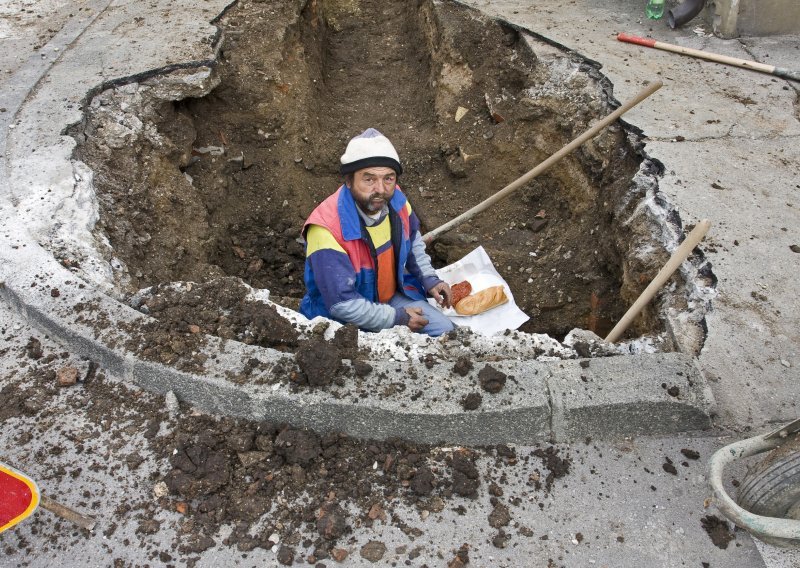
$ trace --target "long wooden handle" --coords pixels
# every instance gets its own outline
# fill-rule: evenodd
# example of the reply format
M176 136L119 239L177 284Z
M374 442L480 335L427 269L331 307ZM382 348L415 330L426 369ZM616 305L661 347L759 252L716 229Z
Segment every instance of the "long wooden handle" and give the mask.
M620 41L645 46L704 59L711 61L740 67L777 75L797 80L796 74L773 66L749 60L722 55L686 47L676 45L624 33L620 33L616 38Z
M40 506L62 518L71 522L85 529L90 531L94 529L96 522L93 518L85 516L43 495L40 495Z
M564 157L595 136L629 110L651 95L663 85L659 79L650 84L633 98L622 105L613 112L595 124L582 134L564 147L528 172L479 204L473 207L464 213L426 234L422 237L425 243L429 243L442 234L464 223L502 199L508 196L545 171Z
M650 283L607 336L605 340L612 343L616 342L633 321L675 271L703 238L710 228L710 222L707 218L700 221L676 250L664 266Z

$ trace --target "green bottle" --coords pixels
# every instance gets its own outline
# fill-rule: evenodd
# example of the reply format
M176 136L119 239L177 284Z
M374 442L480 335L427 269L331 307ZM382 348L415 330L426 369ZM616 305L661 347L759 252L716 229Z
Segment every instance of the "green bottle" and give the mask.
M662 18L664 12L664 8L665 0L647 0L646 10L646 14L648 18L654 20Z

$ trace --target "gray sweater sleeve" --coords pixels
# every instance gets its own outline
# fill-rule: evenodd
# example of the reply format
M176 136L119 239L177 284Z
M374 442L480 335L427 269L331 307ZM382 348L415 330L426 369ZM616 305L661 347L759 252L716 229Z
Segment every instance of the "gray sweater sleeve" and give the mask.
M337 303L331 307L330 312L332 316L338 320L354 324L359 328L370 331L376 331L393 327L397 325L404 325L408 323L409 315L401 308L397 309L387 304L374 303L362 298L358 298Z
M422 284L426 291L428 291L441 281L436 275L435 270L432 265L430 257L427 253L425 244L419 232L415 232L413 240L411 253L414 257L422 275Z

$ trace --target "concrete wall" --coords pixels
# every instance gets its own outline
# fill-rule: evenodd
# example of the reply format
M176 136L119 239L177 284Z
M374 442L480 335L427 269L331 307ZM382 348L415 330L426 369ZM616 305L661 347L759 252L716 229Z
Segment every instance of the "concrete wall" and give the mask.
M730 38L742 36L765 36L800 32L800 1L796 0L709 0L706 5L705 12L706 19L712 26L715 34L724 38Z

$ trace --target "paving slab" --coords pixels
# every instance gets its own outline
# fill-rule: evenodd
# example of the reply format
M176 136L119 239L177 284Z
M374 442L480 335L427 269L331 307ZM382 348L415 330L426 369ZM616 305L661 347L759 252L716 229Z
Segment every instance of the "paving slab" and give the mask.
M672 425L679 425L687 431L710 429L709 409L713 406L712 396L693 358L677 353L670 353L627 358L611 358L577 361L566 361L560 365L564 370L547 382L553 405L553 426L554 438L559 441L599 438L612 439L627 436L651 435L662 433Z

